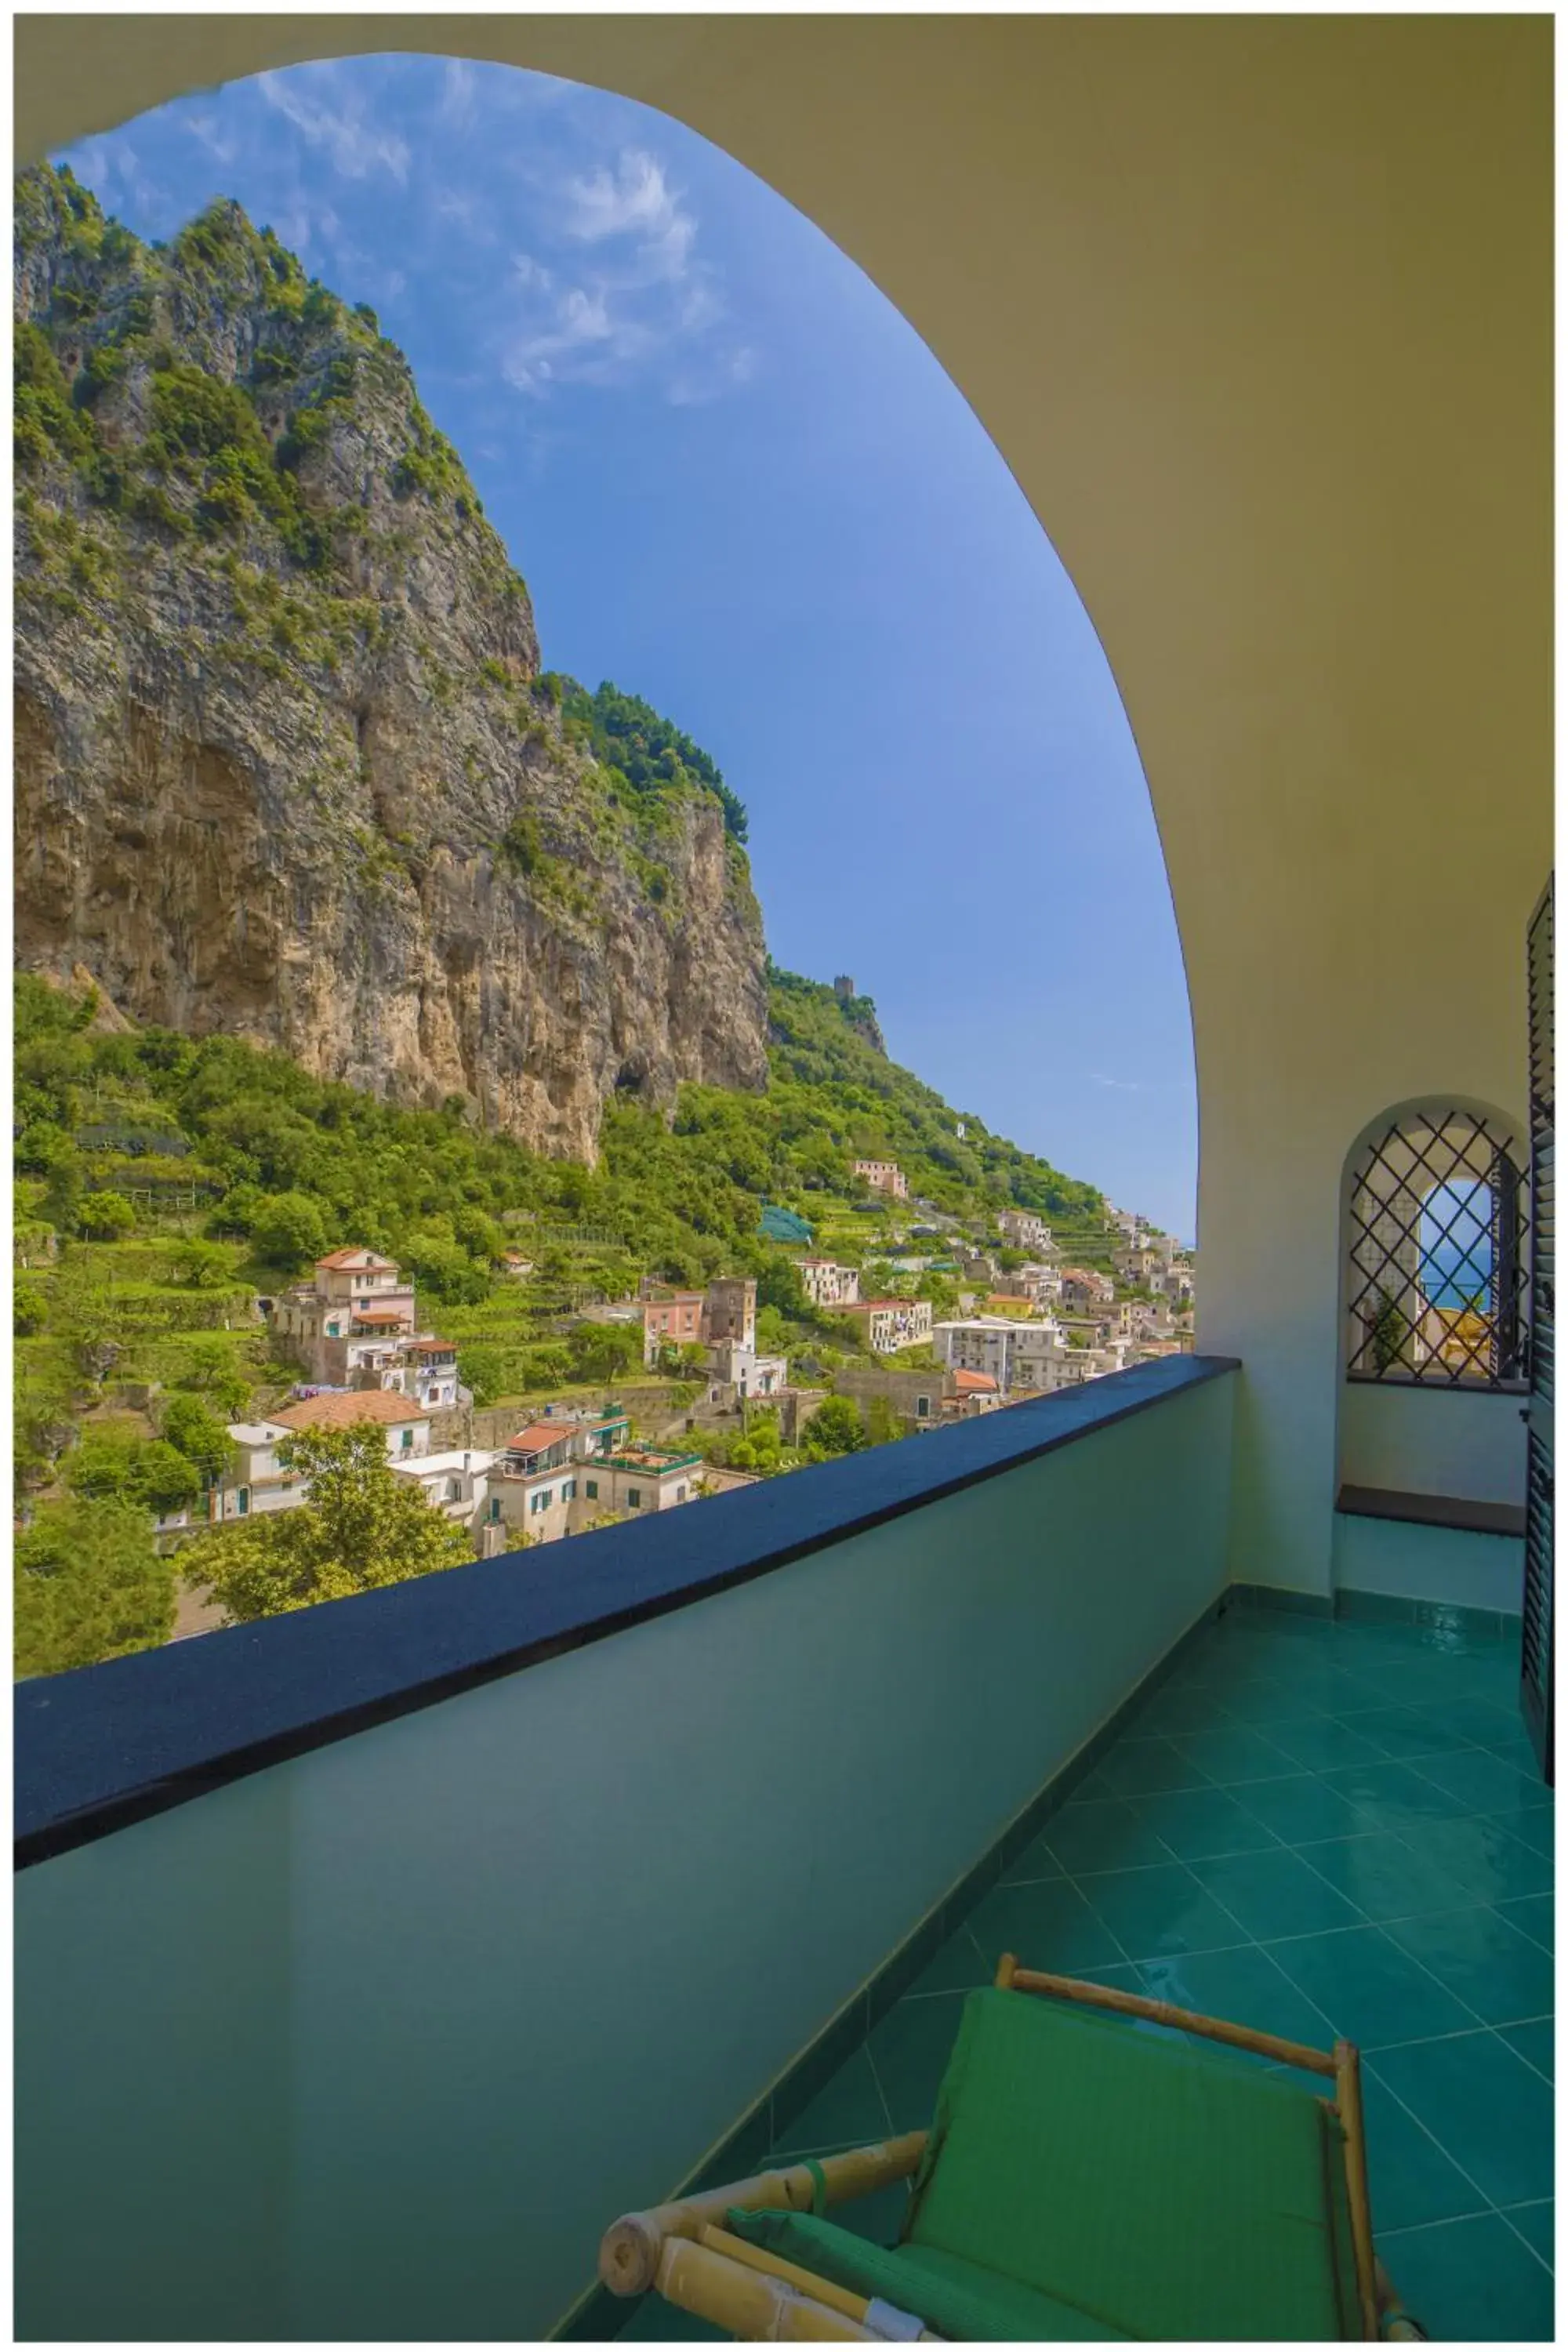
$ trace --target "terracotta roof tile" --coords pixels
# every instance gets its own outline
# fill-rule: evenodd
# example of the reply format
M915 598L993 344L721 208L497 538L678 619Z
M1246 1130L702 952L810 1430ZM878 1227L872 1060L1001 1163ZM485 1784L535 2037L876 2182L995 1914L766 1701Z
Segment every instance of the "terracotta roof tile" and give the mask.
M271 1418L293 1430L317 1427L343 1428L364 1423L393 1424L428 1419L427 1411L392 1391L372 1390L317 1396L280 1409Z
M582 1425L576 1422L562 1419L538 1422L528 1425L509 1440L504 1450L530 1452L541 1451L563 1438L574 1434Z

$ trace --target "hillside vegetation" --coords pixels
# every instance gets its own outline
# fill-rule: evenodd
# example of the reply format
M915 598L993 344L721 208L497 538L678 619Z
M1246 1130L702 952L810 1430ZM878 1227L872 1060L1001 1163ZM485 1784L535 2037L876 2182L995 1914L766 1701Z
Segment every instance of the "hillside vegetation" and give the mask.
M272 1348L258 1306L335 1245L363 1244L400 1261L479 1405L534 1402L643 1378L638 1328L582 1314L653 1279L693 1286L721 1272L757 1277L759 1344L822 1384L862 1344L853 1328L811 1310L791 1252L763 1235L763 1208L790 1210L874 1292L917 1291L951 1311L956 1241L986 1237L1006 1204L1043 1213L1086 1254L1105 1244L1101 1196L951 1108L885 1053L873 1003L772 966L746 860L746 809L710 753L637 695L542 669L529 591L373 311L343 302L233 202L217 202L162 247L136 239L65 172L39 167L16 184L16 1005L17 1660L23 1673L52 1671L166 1640L175 1622L174 1541L228 1465L227 1424L275 1407L299 1372ZM742 1433L736 1461L765 1472L858 1441L857 1417L829 1398L786 1457L775 1418ZM898 1210L855 1177L857 1158L897 1160L914 1197ZM676 1361L651 1393L684 1412L697 1363ZM300 1590L333 1590L324 1552L295 1566ZM321 1553L326 1510L295 1532Z

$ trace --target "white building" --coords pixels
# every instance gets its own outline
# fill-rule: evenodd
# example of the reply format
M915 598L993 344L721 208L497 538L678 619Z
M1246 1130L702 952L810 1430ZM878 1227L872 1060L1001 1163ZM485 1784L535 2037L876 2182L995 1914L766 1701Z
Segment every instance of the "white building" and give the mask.
M932 1345L949 1370L983 1373L990 1377L1004 1396L1019 1391L1045 1394L1064 1384L1064 1370L1069 1352L1061 1326L1051 1318L1026 1321L1009 1317L982 1315L938 1322L932 1332Z
M1045 1252L1052 1246L1051 1227L1036 1213L1016 1210L1003 1210L996 1217L997 1229L1007 1245L1031 1251Z
M308 1480L279 1459L279 1450L288 1439L309 1428L345 1429L372 1423L384 1428L388 1459L395 1467L421 1462L429 1453L430 1421L427 1412L414 1402L388 1391L368 1390L319 1395L283 1408L268 1422L228 1425L227 1434L237 1458L226 1478L208 1496L208 1517L216 1523L299 1505L308 1498Z
M492 1468L483 1514L481 1548L489 1552L508 1549L501 1528L542 1543L581 1532L605 1515L657 1513L696 1499L703 1493L705 1466L700 1455L631 1445L626 1416L617 1409L578 1421L550 1413L512 1436Z
M815 1307L823 1309L856 1303L859 1297L859 1275L858 1270L824 1258L806 1258L799 1262L798 1267L803 1286Z
M927 1344L931 1339L932 1310L930 1301L890 1298L859 1302L836 1310L854 1325L873 1353L891 1353L904 1348Z
M709 1350L709 1361L715 1381L733 1387L742 1399L776 1395L788 1386L788 1360L758 1354L754 1345L745 1345L737 1340L726 1340L714 1344Z
M393 1466L400 1477L419 1485L428 1504L457 1523L477 1531L484 1517L489 1472L498 1458L496 1451L467 1449L430 1453L395 1461Z

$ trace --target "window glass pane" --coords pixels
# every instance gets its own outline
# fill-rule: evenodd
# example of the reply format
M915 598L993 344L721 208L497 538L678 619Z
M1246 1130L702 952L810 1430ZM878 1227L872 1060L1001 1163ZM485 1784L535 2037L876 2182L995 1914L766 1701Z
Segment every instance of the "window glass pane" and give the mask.
M1489 1303L1492 1275L1491 1222L1493 1210L1491 1187L1480 1181L1454 1181L1434 1187L1423 1205L1419 1228L1422 1288L1430 1306L1452 1311L1485 1312Z

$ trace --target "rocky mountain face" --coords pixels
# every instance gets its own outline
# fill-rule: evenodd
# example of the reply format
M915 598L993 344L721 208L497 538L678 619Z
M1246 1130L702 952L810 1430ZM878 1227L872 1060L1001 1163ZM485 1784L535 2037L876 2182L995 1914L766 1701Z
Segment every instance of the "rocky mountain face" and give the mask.
M762 923L731 814L675 760L640 785L599 758L540 662L531 603L458 459L420 405L408 366L367 309L349 310L234 205L216 205L164 248L144 247L67 175L40 169L16 182L16 957L56 979L83 968L131 1018L279 1047L309 1069L419 1105L465 1096L479 1118L544 1151L592 1160L602 1106L617 1088L663 1105L682 1079L752 1090L767 1083Z

